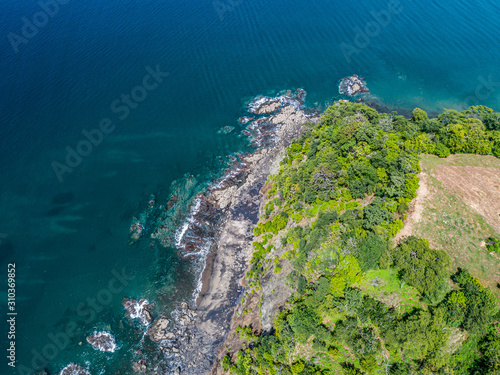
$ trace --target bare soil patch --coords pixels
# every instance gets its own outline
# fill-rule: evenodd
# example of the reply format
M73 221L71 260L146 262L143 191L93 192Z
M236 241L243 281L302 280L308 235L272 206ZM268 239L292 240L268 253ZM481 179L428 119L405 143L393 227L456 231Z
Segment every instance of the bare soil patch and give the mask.
M483 217L496 231L500 231L500 169L495 167L463 166L438 165L434 174L437 179L443 183L444 187L452 192L459 197L474 211Z
M422 155L421 163L420 186L417 192L417 197L412 204L404 227L395 239L400 240L403 236L414 235L428 239L432 247L444 249L451 256L452 268L465 267L484 284L490 287L496 295L500 297L500 289L496 286L500 281L500 254L486 251L484 240L490 236L500 237L500 160L492 156L469 155L456 155L443 159L429 155Z

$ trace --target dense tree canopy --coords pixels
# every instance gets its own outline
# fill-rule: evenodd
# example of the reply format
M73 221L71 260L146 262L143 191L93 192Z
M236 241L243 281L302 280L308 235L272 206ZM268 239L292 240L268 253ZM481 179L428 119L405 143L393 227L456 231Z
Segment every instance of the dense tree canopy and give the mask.
M419 185L419 154L429 153L444 157L458 152L500 155L500 115L483 106L472 107L465 111L446 110L436 118L430 119L425 111L417 108L409 120L395 114L381 114L364 104L343 102L332 105L325 111L319 124L313 125L287 149L279 173L268 180L271 185L262 217L254 231L254 251L247 280L253 293L259 293L264 279L282 271L281 263L288 263L287 283L295 292L274 320L274 330L253 335L249 326L239 330L249 344L237 353L224 357L223 366L229 372L239 374L500 374L500 336L497 331L500 318L497 298L464 268L451 275L450 257L444 251L431 248L427 240L414 237L405 238L394 248L390 240L401 230L406 213ZM486 243L494 250L499 241L491 237Z

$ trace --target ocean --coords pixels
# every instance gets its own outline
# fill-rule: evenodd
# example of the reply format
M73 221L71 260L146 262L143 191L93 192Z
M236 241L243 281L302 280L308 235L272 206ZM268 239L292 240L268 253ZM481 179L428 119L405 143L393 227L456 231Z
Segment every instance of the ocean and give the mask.
M245 105L257 95L273 95L285 89L305 88L308 107L322 109L340 97L337 86L342 78L353 73L364 77L371 92L365 99L405 113L417 106L431 113L481 104L500 110L500 4L494 1L367 0L363 1L235 0L206 1L136 0L101 1L53 0L6 0L0 4L0 169L0 254L1 268L0 303L3 319L7 320L8 297L7 264L16 263L15 369L3 355L1 374L22 374L41 366L54 375L70 362L81 363L94 374L128 373L138 350L153 354L156 346L144 337L144 326L123 316L122 297L145 298L156 304L155 314L168 313L184 300L192 304L202 261L180 256L173 237L166 248L149 237L156 216L175 195L182 195L177 215L170 221L168 230L175 234L186 219L192 197L224 172L232 155L253 149L238 120L245 112ZM113 353L96 352L84 339L95 330L113 331L119 348ZM144 222L144 235L137 241L130 241L130 225L148 210L152 199L156 212ZM2 323L2 346L6 341L8 323ZM74 322L75 335L66 332ZM224 127L235 127L231 132L219 130Z

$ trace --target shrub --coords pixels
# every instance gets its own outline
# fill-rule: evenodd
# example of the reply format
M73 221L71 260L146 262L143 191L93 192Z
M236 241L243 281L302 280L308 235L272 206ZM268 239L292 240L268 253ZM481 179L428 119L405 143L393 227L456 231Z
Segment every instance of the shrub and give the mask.
M489 252L490 251L500 252L500 241L498 238L492 237L490 237L486 239L486 246Z
M449 156L450 156L451 153L449 148L447 147L442 143L438 143L435 148L434 153L436 155L441 158L445 158Z

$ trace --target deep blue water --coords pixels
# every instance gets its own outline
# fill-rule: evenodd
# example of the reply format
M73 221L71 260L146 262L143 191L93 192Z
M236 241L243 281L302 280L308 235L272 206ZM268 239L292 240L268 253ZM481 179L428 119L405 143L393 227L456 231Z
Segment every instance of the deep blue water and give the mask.
M143 211L152 193L159 202L167 203L171 183L189 173L203 186L222 170L229 155L249 147L237 122L246 101L258 94L271 94L284 89L303 87L308 93L307 105L323 107L338 96L338 81L354 72L366 78L373 99L402 110L418 106L431 112L481 103L500 111L500 7L497 1L358 1L242 0L213 2L209 0L165 1L141 0L97 1L63 1L46 20L37 1L7 0L0 3L0 172L0 253L2 281L6 279L8 262L17 263L17 366L30 366L33 357L42 352L68 321L78 321L83 331L55 355L47 366L54 374L70 361L85 363L93 373L112 373L117 369L127 369L134 352L141 347L142 332L122 318L121 297L148 298L156 302L161 294L171 301L157 303L170 309L177 301L190 298L197 279L191 261L179 259L174 249L150 248L146 239L130 247L128 231L132 218ZM115 128L70 172L63 173L61 183L53 169L53 162L64 163L68 147L75 149L84 138L82 131L95 129L107 117ZM121 121L110 104L143 83L148 67L170 73ZM114 270L121 272L124 267L132 277L89 323L79 322L78 306L104 294ZM122 348L113 354L98 353L85 343L85 336L94 328L113 330ZM23 36L23 17L39 25L36 35ZM7 308L6 283L0 285L2 316ZM218 129L229 124L237 129L228 135L217 134ZM16 373L1 359L2 373ZM2 324L2 344L6 325Z

